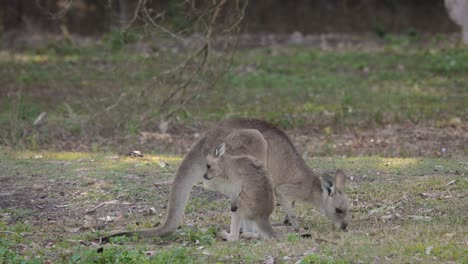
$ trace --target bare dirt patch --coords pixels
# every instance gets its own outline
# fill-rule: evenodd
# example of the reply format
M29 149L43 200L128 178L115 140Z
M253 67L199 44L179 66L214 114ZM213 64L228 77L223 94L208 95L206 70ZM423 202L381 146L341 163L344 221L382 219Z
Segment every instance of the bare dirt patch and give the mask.
M466 157L468 142L468 124L438 127L428 124L417 124L405 123L403 124L392 124L381 127L364 129L360 128L347 128L340 132L330 133L311 127L302 128L286 131L293 141L299 152L309 156L343 155L350 156L377 155L395 157L401 156L406 157L414 156L431 157ZM159 133L148 132L141 134L136 144L130 144L121 151L125 152L135 149L146 151L166 152L184 155L210 126L205 124L195 128L177 127L170 129L168 134L163 135Z
M312 156L334 154L351 156L368 155L375 155L395 157L398 156L408 157L413 156L462 157L466 155L468 143L468 125L436 127L432 125L419 125L408 123L402 124L392 124L377 128L367 129L347 129L342 133L333 134L327 135L323 133L304 133L298 130L294 131L292 137L298 147Z

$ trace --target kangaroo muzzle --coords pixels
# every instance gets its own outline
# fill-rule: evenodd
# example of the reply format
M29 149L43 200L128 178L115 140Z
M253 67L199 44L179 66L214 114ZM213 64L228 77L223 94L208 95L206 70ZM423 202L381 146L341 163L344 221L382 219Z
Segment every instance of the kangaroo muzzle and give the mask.
M342 224L341 225L341 230L345 232L348 232L347 226L349 225L345 223L344 223Z
M207 180L211 180L213 178L209 178L208 174L206 172L203 176L203 178Z

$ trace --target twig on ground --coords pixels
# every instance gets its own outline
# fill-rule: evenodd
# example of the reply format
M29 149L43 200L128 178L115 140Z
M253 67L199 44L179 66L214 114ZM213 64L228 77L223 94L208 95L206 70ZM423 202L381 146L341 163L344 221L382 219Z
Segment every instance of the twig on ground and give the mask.
M319 238L317 238L316 237L315 242L319 243L319 244L324 242L329 243L336 245L339 243L336 243L336 242L323 239Z
M168 180L170 181L157 182L153 184L156 186L171 185L173 182L173 180Z
M375 218L365 218L361 219L357 219L352 221L353 222L359 222L368 221L373 219Z
M36 234L45 234L41 232L20 232L22 233L18 233L22 236L28 236ZM18 234L17 232L9 231L0 231L0 233L7 234Z
M117 200L114 200L110 201L104 202L92 208L85 210L85 214L89 214L94 212L99 208L105 205L114 204L118 203L118 201Z

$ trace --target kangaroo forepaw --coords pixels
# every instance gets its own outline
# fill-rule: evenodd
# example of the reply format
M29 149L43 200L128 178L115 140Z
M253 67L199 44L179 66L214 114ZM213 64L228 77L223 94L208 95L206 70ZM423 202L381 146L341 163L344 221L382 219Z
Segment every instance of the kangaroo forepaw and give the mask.
M231 233L228 233L228 232L224 230L220 232L219 231L218 236L221 238L227 241L237 241L239 239L238 236L235 235Z

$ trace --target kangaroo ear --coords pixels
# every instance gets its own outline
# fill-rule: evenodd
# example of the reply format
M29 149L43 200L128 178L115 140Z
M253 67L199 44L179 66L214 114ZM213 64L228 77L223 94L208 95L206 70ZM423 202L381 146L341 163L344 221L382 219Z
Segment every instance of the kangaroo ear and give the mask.
M215 152L215 157L219 157L223 155L225 152L225 143L220 144L216 149Z
M335 176L336 189L341 192L345 192L344 191L346 184L346 177L345 173L341 170L337 170Z
M328 194L329 196L333 196L335 193L336 189L335 178L328 173L324 173L322 177L322 190Z

